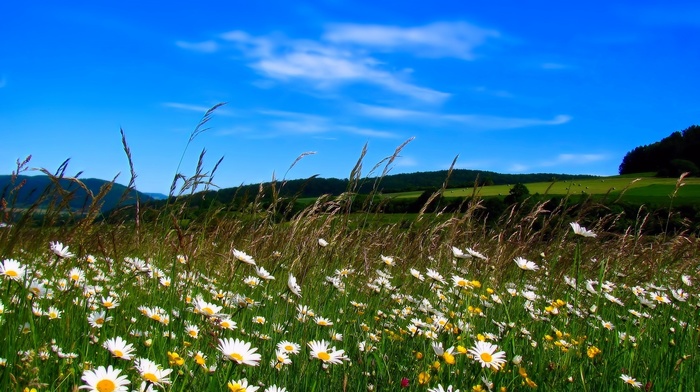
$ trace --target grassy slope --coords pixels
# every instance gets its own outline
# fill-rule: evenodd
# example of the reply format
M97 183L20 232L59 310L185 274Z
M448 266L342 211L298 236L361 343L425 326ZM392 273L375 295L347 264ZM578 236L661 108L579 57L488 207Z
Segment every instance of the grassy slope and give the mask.
M547 182L531 183L525 184L532 194L564 195L568 194L572 195L586 193L593 195L603 195L609 192L611 196L617 197L624 188L629 186L622 199L630 201L667 202L675 188L677 179L669 178L643 177L638 181L632 182L636 179L628 176L614 176L597 179L587 179L553 183ZM686 185L679 189L676 198L677 202L696 202L700 200L700 178L687 178L683 181ZM484 187L477 189L477 195L484 197L493 196L506 196L512 186L508 185L497 185ZM456 189L448 189L444 197L463 197L472 196L474 188L460 188ZM397 198L417 198L422 193L421 191L390 194L386 195Z

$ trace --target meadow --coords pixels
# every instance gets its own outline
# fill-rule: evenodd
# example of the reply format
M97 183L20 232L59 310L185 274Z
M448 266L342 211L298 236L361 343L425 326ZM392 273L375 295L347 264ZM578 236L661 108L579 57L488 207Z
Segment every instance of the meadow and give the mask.
M14 211L11 203L4 203L0 243L0 390L35 391L299 391L541 391L700 390L699 327L700 269L697 233L645 235L643 215L623 235L606 230L620 217L614 214L592 220L585 213L595 202L578 207L576 220L569 220L565 203L552 210L513 207L493 225L486 226L476 216L482 200L473 198L466 211L448 215L420 213L411 216L409 224L375 224L380 213L370 205L365 211L350 213L354 189L338 197L322 197L284 223L277 220L274 202L264 207L255 201L233 215L214 206L183 228L179 218L198 185L206 184L214 175L198 166L191 177L174 177L180 191L148 221L140 220L145 211L129 206L133 218L119 222L99 219L100 194L94 195L87 212L56 225L56 217L73 214L62 210L60 201L46 209L38 226L27 216L32 210ZM677 191L687 179L682 178L671 183ZM390 166L400 149L384 163Z

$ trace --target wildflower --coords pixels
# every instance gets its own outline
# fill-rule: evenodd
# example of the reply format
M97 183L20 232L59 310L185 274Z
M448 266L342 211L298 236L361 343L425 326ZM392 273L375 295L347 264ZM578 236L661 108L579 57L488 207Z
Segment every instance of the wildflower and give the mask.
M188 261L188 257L184 255L177 255L176 258L177 262L179 262L181 264L186 264Z
M120 375L122 370L114 369L111 365L106 368L101 366L95 370L85 370L81 378L87 385L83 385L78 389L86 389L92 392L129 392L127 387L130 383L126 376Z
M299 344L287 341L283 341L281 342L276 345L277 350L282 351L289 354L298 354L300 350L300 346Z
M55 307L51 306L47 312L46 311L46 316L48 316L48 318L52 320L55 319L60 319L63 312ZM0 310L0 314L2 313Z
M163 286L164 287L170 287L171 283L171 279L166 277L161 277L159 280L159 284Z
M318 241L319 246L324 247L328 246L329 244L325 239L321 238L319 238Z
M444 284L445 282L445 280L443 276L441 275L436 271L428 268L426 272L426 275L430 278Z
M465 254L462 250L458 248L453 246L452 249L452 250L454 257L466 259L467 258L471 258L472 256L468 254Z
M571 222L570 225L572 228L575 234L578 235L585 237L597 237L596 233L586 229L586 228L581 226L576 222Z
M266 269L261 266L260 266L256 268L256 273L261 279L266 280L273 280L276 278L270 274Z
M594 357L602 353L602 351L598 348L595 346L589 346L587 350L587 356L591 359L596 358Z
M308 345L311 351L309 357L318 359L326 363L337 364L342 363L342 360L346 358L344 354L344 350L337 350L333 347L329 347L329 343L324 340L318 341L314 340L310 342L309 341Z
M222 308L223 307L212 303L209 303L198 297L195 301L194 309L195 313L203 314L204 315L210 317L218 315Z
M271 385L264 390L264 392L287 392L286 388L282 387L279 387L275 385Z
M343 339L343 335L332 330L329 333L331 340L336 341L342 341Z
M689 294L686 292L681 288L676 290L672 289L671 292L672 295L677 301L684 302L689 298Z
M278 370L280 370L284 365L288 365L292 363L291 359L289 359L289 354L282 350L276 350L275 354L275 358L271 360L270 365Z
M219 327L223 328L224 329L232 330L237 328L237 323L227 317L228 318L223 318L219 320Z
M301 287L297 284L297 280L290 272L287 284L290 291L295 295L299 297L301 297Z
M429 382L431 377L429 373L427 372L421 372L418 377L418 382L420 385L424 385L428 383Z
M206 363L206 359L207 359L206 355L200 351L196 351L198 352L192 354L192 356L196 364L204 368L205 369L207 369Z
M82 282L85 280L85 276L83 271L79 268L75 267L70 270L70 271L68 275L69 279L74 283L72 284L77 284Z
M190 337L196 339L199 337L199 328L195 325L190 324L186 324L185 327L185 333Z
M252 322L256 324L265 324L266 322L266 321L265 317L261 316L255 316L252 318Z
M259 286L261 281L260 280L259 278L252 276L248 276L242 281L248 286L253 288Z
M666 295L659 292L651 292L649 295L657 302L666 304L671 303L670 299Z
M252 256L249 255L244 252L234 249L233 250L233 256L238 260L247 264L254 265L256 265L256 263Z
M468 353L472 354L473 358L480 363L482 367L489 367L495 370L507 362L505 358L505 352L501 351L497 352L498 346L492 344L484 341L476 341L474 346L468 350Z
M476 251L471 248L466 248L466 252L471 256L475 258L478 258L482 260L487 260L488 258L484 255L481 253Z
M453 275L452 277L453 283L456 288L468 289L472 288L472 286L471 282L457 275Z
M118 306L119 306L119 302L110 296L106 297L102 297L102 304L105 308L110 309L112 309Z
M520 257L517 258L513 260L519 268L526 271L535 271L539 269L539 266L533 262Z
M689 275L685 275L685 274L681 276L681 279L684 284L688 286L692 286L692 279Z
M394 257L390 256L379 255L383 263L389 266L394 266L395 264L395 262Z
M23 279L26 271L26 267L22 266L19 262L13 259L5 259L0 266L0 274L4 276L5 278L15 280L19 280Z
M51 242L50 245L50 249L54 254L60 258L70 258L74 256L74 254L68 251L68 246L64 247L62 243L57 241L55 242Z
M257 391L260 387L249 385L246 378L241 379L229 381L227 385L229 392L253 392Z
M135 367L142 379L159 387L165 384L170 384L171 382L169 376L173 369L164 369L153 361L143 358L139 358L135 360Z
M641 388L642 384L636 380L636 379L625 374L622 374L620 377L623 381L624 382L635 388Z
M424 281L424 277L418 270L411 268L410 270L410 274L417 279L421 281Z
M222 353L226 359L237 362L235 363L251 366L258 366L261 359L261 355L257 353L256 354L257 348L252 348L250 343L237 339L224 338L226 339L220 339L218 348Z
M172 352L168 351L167 354L169 361L169 365L174 366L180 366L184 365L185 360L176 352Z
M428 389L428 392L459 392L459 389L453 390L453 389L452 385L450 385L446 388L445 388L440 384L438 384L437 387Z
M96 311L91 313L88 317L88 321L90 325L94 328L101 328L104 324L105 323L112 320L112 317L107 317L105 312L103 311Z
M128 344L124 339L119 336L107 340L103 343L103 347L110 351L114 357L119 358L126 360L131 360L134 349L132 344Z
M317 325L324 326L332 326L333 324L334 323L330 320L326 318L319 316L317 316L314 320Z

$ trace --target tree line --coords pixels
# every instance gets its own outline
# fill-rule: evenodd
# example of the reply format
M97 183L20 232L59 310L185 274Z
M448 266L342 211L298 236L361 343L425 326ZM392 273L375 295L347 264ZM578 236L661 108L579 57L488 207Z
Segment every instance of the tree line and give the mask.
M700 176L700 126L693 125L682 131L677 131L657 142L647 145L636 147L625 155L619 167L619 174L625 174L653 172L660 177L676 177L685 172L689 172L691 176Z

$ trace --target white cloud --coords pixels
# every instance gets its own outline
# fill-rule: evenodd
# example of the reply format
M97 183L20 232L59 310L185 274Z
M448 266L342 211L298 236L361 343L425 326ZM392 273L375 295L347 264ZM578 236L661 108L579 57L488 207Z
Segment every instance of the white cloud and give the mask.
M493 116L474 114L447 114L419 111L400 109L388 107L361 104L357 106L360 114L370 117L389 120L400 120L413 122L417 120L426 123L434 125L443 124L461 124L476 130L488 130L521 128L525 127L547 125L560 125L570 121L571 117L567 115L558 115L551 119L520 118L516 117Z
M188 111L197 112L203 115L215 105L207 106L191 104L172 102L166 102L162 104L163 106L180 110ZM215 115L231 116L233 113L225 108L219 107L214 112Z
M322 116L303 113L272 110L261 110L259 113L268 117L273 117L274 119L266 122L266 128L274 133L283 134L304 134L318 136L318 135L344 133L377 138L397 138L400 136L392 132L351 125L342 124L331 118Z
M218 44L214 41L208 41L200 42L196 43L192 43L184 41L177 41L176 45L181 48L199 52L208 53L212 53L218 51L220 48Z
M540 166L552 166L566 163L569 164L584 164L601 161L607 159L607 155L603 154L576 154L564 153L560 154L553 160L541 163Z
M475 57L473 51L477 47L483 44L489 37L499 37L498 31L485 29L465 22L437 22L428 25L416 27L404 27L380 25L340 24L330 25L323 37L328 42L358 45L384 51L405 51L418 56L427 57L453 57L467 60L471 60Z

